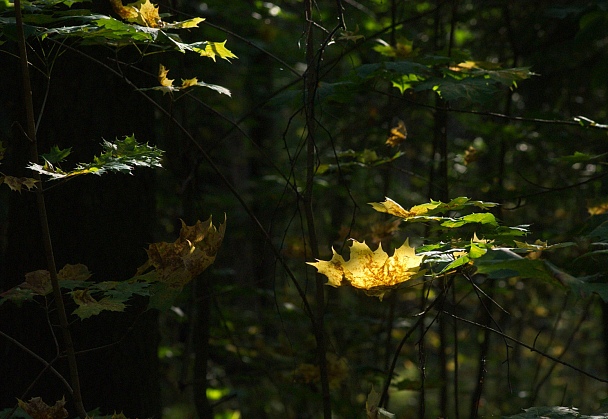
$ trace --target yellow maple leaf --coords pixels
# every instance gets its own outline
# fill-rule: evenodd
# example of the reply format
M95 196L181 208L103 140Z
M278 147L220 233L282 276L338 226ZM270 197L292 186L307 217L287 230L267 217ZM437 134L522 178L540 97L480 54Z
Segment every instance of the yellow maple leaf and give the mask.
M163 24L158 11L158 6L155 5L148 0L139 0L133 3L123 5L121 0L109 0L114 10L122 19L148 27L157 28L162 26Z
M369 203L376 211L390 214L402 218L406 219L417 216L425 215L430 211L441 205L441 202L433 202L414 206L408 210L405 209L395 201L387 197L386 197L384 202L378 203Z
M407 136L407 130L404 122L400 118L397 122L397 125L391 128L389 137L384 144L388 145L392 147L398 146L402 142L406 140Z
M226 41L222 42L210 42L203 48L192 48L202 56L205 56L211 58L216 62L216 56L229 61L230 58L239 58L225 47Z
M180 29L184 29L198 27L198 24L204 21L206 19L197 17L188 20L176 23L173 23L169 25L171 28Z
M196 86L198 82L197 78L195 77L196 78L186 79L182 79L182 82L181 89L184 89L192 86Z
M600 215L608 212L608 200L605 196L600 198L587 201L587 209L590 215Z
M217 228L212 224L212 217L204 222L198 221L194 226L187 226L183 221L179 239L172 243L162 242L150 244L147 250L148 256L148 261L138 269L137 274L141 275L151 267L155 268L158 280L173 288L180 288L204 271L214 262L225 233L226 221Z
M161 85L161 86L168 87L172 87L174 79L168 79L167 76L169 70L162 64L159 65L158 80Z
M353 287L365 290L366 294L379 297L381 299L388 289L396 288L400 284L411 279L421 276L424 272L420 267L424 260L424 256L416 256L414 248L409 246L409 240L406 240L402 246L396 249L393 256L389 257L387 253L383 250L381 244L374 252L363 242L354 241L350 249L350 259L346 261L332 249L334 255L330 261L307 262L316 267L318 272L328 277L328 285L336 287L340 286L344 280L348 281Z

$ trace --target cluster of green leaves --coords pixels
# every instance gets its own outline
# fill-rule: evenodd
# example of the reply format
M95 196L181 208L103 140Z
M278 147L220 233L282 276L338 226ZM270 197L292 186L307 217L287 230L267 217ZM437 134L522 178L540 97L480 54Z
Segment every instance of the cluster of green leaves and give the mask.
M494 63L474 60L469 54L462 51L453 52L451 56L414 54L405 57L398 54L389 54L386 50L392 51L394 47L386 46L381 52L385 59L371 64L363 64L353 69L350 74L334 83L323 83L318 91L321 101L325 98L342 102L349 100L354 91L369 88L370 82L383 80L388 82L402 94L406 92L433 92L446 101L467 104L484 104L506 89L515 89L519 82L535 75L528 67L504 68Z
M62 179L87 174L101 175L108 172L114 172L130 174L136 166L153 168L160 167L163 151L154 146L138 143L133 135L112 143L105 140L101 143L103 151L99 156L95 156L91 163L80 163L72 170L67 172L61 169L58 164L65 160L72 153L70 148L64 149L54 146L49 153L43 154L44 164L30 163L28 168L41 174L48 176L52 179Z
M83 44L106 45L116 47L141 44L153 46L161 50L176 50L182 52L191 51L214 60L218 57L227 60L237 57L225 47L225 42L200 41L193 43L184 43L177 33L168 30L196 28L204 19L195 18L180 22L164 23L156 7L147 0L133 3L124 7L119 0L111 2L116 12L128 22L124 22L113 17L94 13L87 8L72 8L75 4L82 5L90 0L54 0L52 1L37 1L27 2L24 6L24 30L27 38L78 38ZM16 24L11 7L3 7L0 11L0 40L15 40Z

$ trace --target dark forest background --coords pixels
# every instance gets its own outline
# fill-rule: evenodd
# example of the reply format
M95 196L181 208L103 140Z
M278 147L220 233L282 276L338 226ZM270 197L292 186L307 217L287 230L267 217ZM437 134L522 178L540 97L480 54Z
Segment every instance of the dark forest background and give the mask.
M608 396L608 322L605 249L608 184L605 178L607 157L608 5L607 1L343 0L337 2L176 0L157 3L168 20L207 19L197 27L179 33L185 41L222 40L238 59L211 59L193 54L81 41L77 38L28 39L34 109L41 114L37 132L39 153L72 147L68 165L89 160L100 152L100 142L132 135L165 151L161 168L138 168L131 174L83 175L67 182L48 181L45 194L57 265L84 263L97 281L127 281L147 259L145 248L152 242L172 242L179 236L181 220L191 225L212 215L215 223L227 218L226 234L214 265L185 287L167 311L146 310L146 297L133 298L125 312L105 312L85 320L70 316L86 409L141 418L321 418L328 403L335 418L365 417L370 389L382 391L393 356L399 355L385 408L399 418L486 417L517 414L533 406L574 406L587 415L602 412ZM351 287L316 287L315 271L304 262L331 258L331 248L347 256L350 237L391 252L408 238L415 248L439 240L425 224L407 225L366 205L389 197L404 206L463 197L501 204L491 212L506 226L528 226L524 242L571 243L541 256L569 278L590 278L593 285L582 291L563 280L543 280L544 275L468 275L452 282L430 281L397 289L379 300ZM56 356L52 298L18 304L6 300L0 306L0 414L9 415L17 401L39 396L50 405L65 396L70 417L76 417L63 385L15 341L49 361ZM0 294L20 284L28 272L46 268L34 192L0 186ZM31 177L19 59L13 29L4 21L0 49L0 134L3 175ZM177 81L193 77L231 90L231 97L207 88L168 94L134 89L155 86L161 62ZM71 6L116 17L109 4L98 0ZM487 70L490 76L473 81L454 76L467 71L466 62ZM330 399L317 366L320 341L325 347ZM319 299L323 308L322 340L307 311L309 303L318 314ZM449 286L443 308L419 316ZM402 141L394 147L384 143L398 130ZM65 374L67 362L61 356L53 365ZM432 76L450 81L436 90ZM14 16L7 2L2 16Z

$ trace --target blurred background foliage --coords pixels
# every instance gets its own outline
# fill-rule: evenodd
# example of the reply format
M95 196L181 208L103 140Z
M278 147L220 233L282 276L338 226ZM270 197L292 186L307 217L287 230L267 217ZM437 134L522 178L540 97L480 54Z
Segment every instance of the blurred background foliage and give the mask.
M608 235L602 228L608 195L605 176L606 130L584 121L606 122L608 75L608 3L604 1L460 1L343 0L314 4L319 78L317 97L316 166L314 211L322 258L330 259L332 246L340 253L352 238L392 250L407 238L417 247L432 239L424 225L404 226L366 205L390 197L406 207L429 201L463 196L502 204L495 213L507 226L529 225L532 232L524 241L573 242L577 245L542 255L573 276L594 276L594 291L605 297L606 257L601 251ZM160 113L149 112L150 141L166 152L165 170L159 170L148 193L155 194L153 241L175 239L182 218L189 224L212 213L217 221L228 215L228 230L216 264L188 287L171 310L159 316L160 343L158 348L163 418L187 418L212 409L214 418L320 418L321 407L314 337L300 297L270 247L276 247L310 299L314 302L314 275L305 264L311 257L301 199L306 167L303 73L306 69L303 1L209 1L174 0L159 2L161 12L171 12L181 20L200 15L208 20L183 37L229 40L226 45L239 59L212 64L187 54L161 58L174 77L193 77L231 89L232 98L201 90L181 96L153 95L195 138L249 208L250 214L177 125ZM533 279L456 277L443 310L477 325L432 312L401 350L387 408L400 418L497 416L515 414L530 406L575 406L588 414L601 411L608 396L605 383L570 369L569 364L600 377L608 377L608 310L599 295ZM336 418L365 417L365 402L372 386L380 391L398 344L418 319L428 302L445 283L404 287L379 301L351 288L327 289L326 327L332 406ZM490 72L505 68L506 83L457 79L468 61ZM153 77L158 66L153 56L144 58L141 65ZM396 128L404 138L395 148L384 144ZM201 357L208 360L203 384L195 372ZM334 32L340 4L347 29ZM522 342L567 364L560 364L518 344ZM252 220L251 213L270 234L270 243ZM431 87L442 78L441 97ZM512 340L483 328L479 324L498 330ZM444 153L438 142L445 135Z
M600 254L577 260L599 239L587 236L593 225L604 221L601 214L590 216L590 208L606 199L604 158L576 161L559 159L580 152L593 156L605 153L606 131L582 127L572 119L580 115L601 123L606 117L606 3L601 1L571 2L459 1L455 2L343 1L346 28L358 37L321 44L327 33L320 30L318 48L323 50L318 91L317 172L314 206L324 258L329 258L331 245L340 251L350 237L391 248L407 237L421 245L424 229L400 228L393 220L371 211L366 204L389 196L407 207L434 198L464 196L502 203L498 215L507 225L531 225L532 234L526 241L576 241L578 246L551 253L552 262L576 276L606 272ZM234 33L227 37L239 59L223 72L209 67L211 81L231 88L234 99L205 97L205 103L243 129L236 131L204 108L173 104L225 170L261 221L306 289L313 287L303 265L308 253L299 201L292 188L304 182L302 87L296 75L305 69L302 2L217 2L173 4L173 9L203 16ZM209 279L212 285L210 384L227 392L215 411L239 411L245 417L315 417L318 413L318 384L301 367L314 362L314 343L297 294L250 221L203 163L167 182L168 190L158 194L159 220L185 216L186 207L230 213L229 241ZM388 408L400 417L438 417L445 411L468 417L475 399L480 361L487 374L478 406L480 416L518 413L521 408L537 405L575 405L588 412L597 412L606 396L605 385L477 327L447 318L444 332L429 317L422 352L416 338L404 345ZM605 377L606 370L605 307L598 297L577 298L558 284L520 278L494 280L474 279L496 302L482 301L463 278L454 282L453 312L460 317L483 323L486 302L493 314L492 327L566 362ZM331 399L337 417L360 417L371 385L379 387L396 346L421 311L421 286L403 289L382 303L351 289L328 289L327 331L337 376ZM362 66L404 60L421 63L423 57L449 56L450 66L469 60L507 68L528 67L535 75L513 87L505 86L450 100L447 114L448 192L431 186L436 93L412 88L402 93L383 77L360 77ZM188 327L193 300L184 301L181 315L174 311L163 320L162 361L168 372L183 371L186 344L174 332ZM315 22L331 31L336 22L336 4L316 3ZM397 148L387 147L385 141L401 119L408 136ZM172 400L179 395L180 377L167 373L165 383ZM187 181L179 209L173 191ZM426 375L421 393L421 364ZM442 387L450 394L442 403ZM195 155L185 153L181 158L196 159ZM197 65L183 60L184 67Z

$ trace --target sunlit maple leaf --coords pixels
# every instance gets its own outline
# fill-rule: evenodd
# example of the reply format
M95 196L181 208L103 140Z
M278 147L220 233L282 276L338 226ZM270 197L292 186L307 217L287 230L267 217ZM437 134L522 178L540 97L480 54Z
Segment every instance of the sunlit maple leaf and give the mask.
M199 26L197 25L205 20L206 19L197 17L185 21L179 22L167 23L163 26L166 28L175 29L181 29L194 28Z
M167 76L169 70L162 64L159 65L158 80L159 82L162 87L168 88L167 91L171 91L173 86L173 83L174 79L168 79ZM165 93L164 89L162 93Z
M64 419L68 417L68 413L64 406L66 402L64 398L56 402L54 406L50 406L43 402L40 397L35 397L26 402L18 399L19 406L33 419Z
M192 86L196 86L198 82L197 78L195 77L196 78L186 79L187 80L182 79L182 82L181 89L184 89Z
M148 27L157 28L163 24L159 15L158 6L154 5L148 0L140 0L136 2L125 5L123 5L121 0L110 0L111 3L114 10L122 19Z
M137 270L139 276L152 267L156 270L156 280L164 283L173 288L180 288L204 271L214 262L225 233L225 221L217 229L212 223L211 216L206 222L198 221L194 226L187 226L183 221L179 239L172 243L162 242L150 244L147 250L149 260Z
M608 199L604 197L587 201L587 210L590 215L600 215L608 212Z
M426 214L431 210L439 206L442 202L430 202L432 203L418 205L413 207L409 210L404 209L402 206L393 200L387 197L384 202L378 203L369 203L376 211L387 213L405 219Z
M382 298L387 289L396 288L399 284L422 275L425 271L420 269L424 257L415 255L414 248L410 247L408 239L401 247L396 249L393 256L389 257L387 253L383 250L381 244L374 252L363 242L354 241L350 249L350 259L346 261L332 249L334 254L330 261L307 262L316 267L318 272L328 277L328 285L336 287L340 286L344 280L348 281L353 287L365 290L366 294Z
M230 58L236 58L238 57L225 47L226 41L222 42L204 42L204 48L195 47L191 48L202 56L205 56L211 58L216 62L216 56L229 61Z
M399 119L396 126L392 127L388 138L384 144L388 145L392 147L398 146L401 143L406 140L407 136L407 130L405 125L403 121Z

